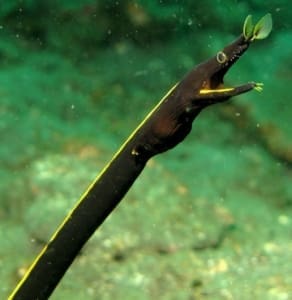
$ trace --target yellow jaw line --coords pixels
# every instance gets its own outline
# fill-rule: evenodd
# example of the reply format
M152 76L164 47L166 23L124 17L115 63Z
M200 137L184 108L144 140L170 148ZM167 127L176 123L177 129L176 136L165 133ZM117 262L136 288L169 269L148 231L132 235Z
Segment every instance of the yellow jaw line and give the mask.
M198 92L201 94L220 93L228 92L234 90L234 88L223 88L219 89L203 89Z

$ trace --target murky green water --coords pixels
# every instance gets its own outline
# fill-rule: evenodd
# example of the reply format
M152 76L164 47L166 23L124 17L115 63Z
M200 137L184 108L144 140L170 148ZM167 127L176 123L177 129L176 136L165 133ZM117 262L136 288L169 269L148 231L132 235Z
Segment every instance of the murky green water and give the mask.
M194 120L192 133L173 150L152 158L125 198L84 247L53 294L52 299L288 299L292 296L291 256L292 152L292 105L290 91L292 72L291 58L292 52L291 5L289 1L165 1L14 1L0 3L0 190L1 194L0 219L0 299L6 299L34 259L80 196L130 134L169 89L197 64L214 55L241 33L245 17L251 13L256 20L268 12L272 14L274 25L273 31L267 39L255 42L229 72L225 79L226 85L231 86L250 81L264 82L263 92L252 91L205 110Z

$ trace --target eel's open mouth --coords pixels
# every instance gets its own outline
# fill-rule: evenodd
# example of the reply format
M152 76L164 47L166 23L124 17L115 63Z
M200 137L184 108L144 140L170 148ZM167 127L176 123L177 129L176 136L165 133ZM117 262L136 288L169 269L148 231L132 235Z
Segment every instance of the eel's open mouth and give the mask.
M213 100L212 103L218 102L251 90L256 89L257 91L261 91L263 87L262 83L249 82L236 86L226 86L224 83L224 77L228 71L249 47L250 41L245 39L244 35L241 35L236 41L226 47L215 56L207 62L207 69L209 70L206 79L202 83L199 93L200 98L209 98Z
M215 98L221 101L248 91L254 89L258 91L262 91L263 87L262 83L249 82L235 87L229 87L224 85L224 77L230 68L242 55L248 48L252 41L266 38L270 33L272 29L272 21L271 14L267 14L254 25L252 20L252 16L250 15L246 17L243 27L243 32L241 36L231 44L227 46L214 57L207 62L205 66L208 71L199 91L200 98L207 98L214 99L212 103L216 103Z

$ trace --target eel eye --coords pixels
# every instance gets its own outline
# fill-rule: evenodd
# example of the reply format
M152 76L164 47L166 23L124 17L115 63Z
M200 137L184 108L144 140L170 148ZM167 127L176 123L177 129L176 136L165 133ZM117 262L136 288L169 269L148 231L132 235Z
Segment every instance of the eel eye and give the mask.
M228 59L226 54L224 52L220 51L219 51L216 56L217 62L221 64L225 63Z

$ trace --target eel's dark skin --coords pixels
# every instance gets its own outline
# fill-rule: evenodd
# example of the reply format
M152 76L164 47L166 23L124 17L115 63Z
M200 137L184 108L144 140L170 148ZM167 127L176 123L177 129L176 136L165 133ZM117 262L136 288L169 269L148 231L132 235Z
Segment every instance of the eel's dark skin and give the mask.
M260 88L260 84L252 82L235 87L227 88L223 86L223 78L228 70L249 47L250 41L242 35L210 59L198 65L192 70L177 84L167 94L147 116L132 134L84 194L36 259L24 277L8 299L47 299L51 294L83 246L99 226L112 211L125 195L145 166L146 162L155 155L173 148L185 138L191 130L193 119L207 106L227 100L231 97L247 92L255 88Z

